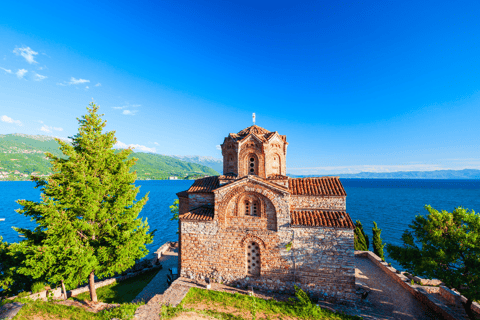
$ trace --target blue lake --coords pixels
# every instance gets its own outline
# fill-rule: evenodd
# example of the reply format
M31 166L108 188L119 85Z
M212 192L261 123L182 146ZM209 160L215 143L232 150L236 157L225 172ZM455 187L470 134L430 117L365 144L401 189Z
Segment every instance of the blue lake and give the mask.
M347 193L347 210L353 221L357 219L361 221L367 234L372 238L372 230L374 220L382 230L382 238L385 242L400 245L401 241L401 235L411 222L415 215L427 213L423 205L430 204L434 209L452 211L457 205L480 212L480 180L445 180L403 179L341 179ZM137 200L149 191L149 200L139 215L147 219L151 229L157 229L154 241L148 248L151 252L155 250L166 241L174 241L178 239L176 232L178 223L170 220L171 215L169 207L176 198L176 193L188 189L193 181L178 180L176 181L162 180L154 181L137 181L135 185L140 186L140 192L137 196ZM8 242L16 242L21 240L18 235L11 227L33 228L35 224L25 217L15 212L20 206L14 202L18 199L40 201L40 191L34 188L34 182L8 182L0 182L0 218L5 218L5 221L0 221L0 235ZM395 267L395 262L391 261Z

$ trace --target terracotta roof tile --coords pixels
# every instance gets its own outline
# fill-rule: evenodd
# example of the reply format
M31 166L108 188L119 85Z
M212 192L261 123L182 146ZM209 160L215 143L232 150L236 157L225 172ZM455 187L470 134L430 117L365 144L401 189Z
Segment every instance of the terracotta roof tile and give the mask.
M289 179L289 177L288 176L280 175L272 175L268 177L267 180L282 180Z
M348 213L341 211L332 211L310 210L299 210L291 212L291 224L294 226L306 226L325 227L346 228L350 229L354 229L355 227Z
M179 219L183 220L187 220L208 221L213 221L214 215L214 208L211 206L203 206L198 208L197 208L190 211L184 214L180 215Z
M345 190L338 177L317 177L313 178L295 178L289 179L289 188L292 195L312 195L335 196L346 196Z
M227 180L236 179L237 177L237 175L233 173L229 173L222 175L218 177L218 179L223 180Z
M187 198L188 196L188 192L186 191L182 191L175 194L179 197L182 197Z
M207 177L195 180L195 181L192 185L188 190L187 192L190 193L208 193L219 187L219 185L218 176L210 176L212 177Z
M239 136L245 136L251 133L258 135L265 135L271 133L271 132L263 128L256 125L253 125L249 127L244 129L239 132L238 133Z

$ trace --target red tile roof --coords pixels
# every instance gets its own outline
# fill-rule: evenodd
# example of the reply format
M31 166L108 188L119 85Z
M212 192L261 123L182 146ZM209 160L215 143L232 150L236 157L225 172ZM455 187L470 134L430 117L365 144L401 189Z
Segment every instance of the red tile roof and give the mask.
M289 179L289 177L288 176L280 175L272 175L268 177L267 180L282 180Z
M199 179L196 180L188 190L187 192L190 193L208 193L219 187L219 185L218 176L210 176L212 177L207 177Z
M224 180L229 180L236 179L237 177L237 175L233 173L229 173L222 175L218 177L219 179Z
M207 221L213 221L214 215L214 208L210 206L204 206L197 208L179 216L180 220L188 220Z
M175 194L179 197L182 197L187 198L188 196L188 192L186 191L182 191Z
M289 189L292 195L311 195L334 196L346 196L345 190L338 177L317 177L313 178L293 178L289 180Z
M306 226L325 227L346 228L350 229L354 229L355 227L348 213L341 211L334 211L308 210L303 210L301 211L293 211L291 214L291 224L294 226Z

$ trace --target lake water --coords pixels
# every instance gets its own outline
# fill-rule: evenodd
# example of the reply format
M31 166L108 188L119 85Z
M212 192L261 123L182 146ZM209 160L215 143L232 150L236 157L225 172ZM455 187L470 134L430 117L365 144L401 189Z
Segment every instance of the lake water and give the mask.
M480 212L480 180L449 180L383 179L341 179L347 193L347 210L353 221L357 219L361 221L367 234L372 239L373 220L377 222L378 227L382 229L382 238L385 242L400 245L402 233L408 226L416 215L428 213L423 207L427 204L438 210L452 211L457 205ZM139 215L147 219L151 229L157 229L154 242L147 247L152 252L166 241L175 241L179 238L176 234L178 222L169 220L171 216L169 207L176 198L176 193L188 189L194 181L182 180L173 181L167 180L156 181L137 181L136 185L141 189L136 199L141 199L146 192L150 192L148 201ZM26 217L15 212L20 206L14 202L18 199L40 201L40 191L34 188L35 183L26 181L0 182L0 218L5 218L5 221L0 221L0 235L8 242L16 242L21 240L18 235L11 227L34 228L35 224ZM393 266L397 266L396 262L392 261Z

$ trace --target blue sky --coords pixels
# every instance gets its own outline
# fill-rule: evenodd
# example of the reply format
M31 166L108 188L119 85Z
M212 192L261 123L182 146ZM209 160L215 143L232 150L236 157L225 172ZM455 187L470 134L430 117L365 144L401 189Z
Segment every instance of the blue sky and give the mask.
M251 113L257 113L257 125L288 136L287 171L294 174L327 174L369 171L397 171L480 168L480 1L449 2L445 1L303 1L299 3L276 1L198 1L115 2L86 1L79 3L26 1L1 3L0 10L0 134L15 133L42 134L64 137L73 136L79 127L76 118L87 112L85 108L93 98L108 122L106 130L114 130L121 145L137 145L136 150L168 154L222 157L218 147L229 132L237 132L252 124Z

